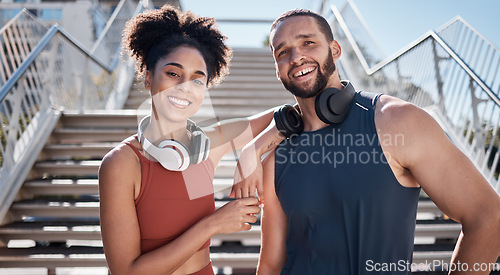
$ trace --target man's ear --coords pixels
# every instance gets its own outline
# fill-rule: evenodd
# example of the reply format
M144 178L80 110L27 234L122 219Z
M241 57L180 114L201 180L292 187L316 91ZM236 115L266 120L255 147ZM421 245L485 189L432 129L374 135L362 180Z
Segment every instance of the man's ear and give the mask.
M147 70L145 73L144 87L149 90L151 89L152 74L151 72Z
M334 61L336 61L340 58L341 54L341 47L337 41L335 40L334 40L329 43L332 53L332 58L333 56Z

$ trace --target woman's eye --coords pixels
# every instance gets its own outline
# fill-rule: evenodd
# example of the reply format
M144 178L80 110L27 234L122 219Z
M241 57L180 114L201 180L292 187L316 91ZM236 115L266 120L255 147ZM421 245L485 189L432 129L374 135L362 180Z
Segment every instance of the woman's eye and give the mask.
M197 85L204 85L203 81L202 81L199 79L194 79L193 82Z

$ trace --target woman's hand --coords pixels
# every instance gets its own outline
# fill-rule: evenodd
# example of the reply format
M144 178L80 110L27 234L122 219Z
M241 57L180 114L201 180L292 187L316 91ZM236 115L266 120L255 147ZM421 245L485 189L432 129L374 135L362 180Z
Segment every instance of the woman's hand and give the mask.
M256 151L254 146L250 146L243 149L238 161L234 176L234 185L229 196L237 199L249 197L255 197L256 193L255 192L257 189L257 194L261 204L264 202L263 181L263 172L260 153Z
M226 204L217 210L206 219L209 221L209 226L214 229L214 234L225 234L252 229L250 223L255 223L258 218L254 216L260 212L259 202L257 198L244 198L231 201Z

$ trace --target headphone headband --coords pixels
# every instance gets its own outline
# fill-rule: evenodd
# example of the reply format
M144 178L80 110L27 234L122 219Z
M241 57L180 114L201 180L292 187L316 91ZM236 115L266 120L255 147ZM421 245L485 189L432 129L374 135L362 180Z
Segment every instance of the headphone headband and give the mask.
M191 140L188 148L182 142L172 139L167 139L160 142L159 146L156 146L143 135L144 132L151 123L151 116L145 116L140 122L138 126L138 137L139 141L142 145L144 150L161 164L165 169L173 171L184 171L192 164L196 164L208 158L210 146L210 141L202 129L189 119L185 128L191 133Z
M352 84L348 81L345 80L340 82L343 86L342 90L335 88L327 88L317 95L315 102L315 110L316 114L324 123L331 124L338 124L343 122L349 112L351 104L356 92ZM282 106L274 112L274 118L276 126L280 132L287 138L294 134L300 134L303 130L303 123L299 112L292 106L287 104Z

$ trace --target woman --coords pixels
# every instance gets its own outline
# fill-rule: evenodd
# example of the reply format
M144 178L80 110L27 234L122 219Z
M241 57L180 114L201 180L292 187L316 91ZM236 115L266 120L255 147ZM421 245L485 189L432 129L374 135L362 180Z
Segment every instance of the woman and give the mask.
M139 123L138 135L130 136L105 156L99 171L101 230L105 254L110 271L114 274L213 274L209 256L210 237L216 234L229 233L250 229L260 211L258 198L252 197L232 201L215 211L212 181L215 168L225 154L236 148L241 148L266 127L272 119L273 109L245 119L237 119L217 124L203 131L187 119L200 109L206 88L217 83L227 72L231 51L224 43L225 37L215 28L213 19L196 16L189 12L181 12L170 6L165 6L160 9L143 13L130 20L124 30L124 48L135 58L139 75L144 76L145 86L152 95L151 115Z

